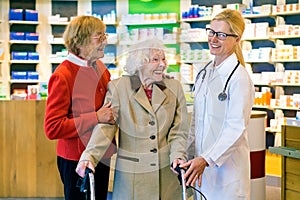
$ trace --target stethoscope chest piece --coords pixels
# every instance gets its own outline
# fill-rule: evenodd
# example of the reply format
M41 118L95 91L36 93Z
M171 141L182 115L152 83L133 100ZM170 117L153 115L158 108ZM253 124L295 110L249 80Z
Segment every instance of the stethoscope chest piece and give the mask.
M227 94L225 92L221 92L218 96L218 99L221 101L223 101L227 99Z

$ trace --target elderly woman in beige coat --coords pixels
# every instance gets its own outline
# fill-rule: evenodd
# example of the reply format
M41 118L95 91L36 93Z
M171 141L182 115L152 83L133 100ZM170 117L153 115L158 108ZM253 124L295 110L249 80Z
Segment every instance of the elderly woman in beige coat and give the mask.
M164 51L164 46L159 40L151 39L132 46L129 50L125 70L129 75L124 76L109 83L106 98L106 102L111 102L115 115L116 125L100 124L96 126L86 149L83 153L76 170L79 175L83 177L86 167L93 169L100 159L101 160L116 132L119 132L118 137L118 147L113 192L112 196L113 200L171 200L182 199L180 186L177 178L177 174L172 170L177 164L181 164L186 161L186 145L188 129L188 120L186 103L182 87L179 81L172 79L164 78L164 73L167 66L166 57Z

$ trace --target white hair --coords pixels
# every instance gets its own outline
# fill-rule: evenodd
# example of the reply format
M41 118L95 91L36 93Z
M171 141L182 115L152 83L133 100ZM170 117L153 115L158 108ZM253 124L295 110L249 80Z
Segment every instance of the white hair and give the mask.
M143 65L149 62L150 62L150 57L152 53L152 50L157 50L164 51L166 47L164 45L162 41L154 38L153 38L138 43L133 45L129 48L128 54L124 68L124 71L131 75L136 75Z

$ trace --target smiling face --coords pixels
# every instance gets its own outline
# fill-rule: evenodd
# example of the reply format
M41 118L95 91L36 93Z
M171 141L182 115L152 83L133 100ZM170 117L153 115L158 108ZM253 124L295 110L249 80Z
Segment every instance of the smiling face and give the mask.
M160 50L152 50L151 53L149 62L144 65L139 72L139 76L141 81L146 88L151 88L152 84L155 82L161 81L163 78L163 73L167 66L167 62L165 56L164 51Z
M222 40L218 39L217 35L215 33L212 37L208 35L208 43L211 55L215 55L215 59L216 65L218 65L224 61L227 57L231 55L234 51L235 46L237 45L240 39L240 37L227 36L225 40ZM210 29L214 31L215 32L222 32L228 34L235 34L230 31L230 26L225 21L217 20L213 20L211 23Z
M98 32L91 35L90 41L87 45L80 47L80 52L79 56L87 60L88 60L89 63L92 63L100 58L103 58L104 56L104 49L107 43L107 39L105 33Z

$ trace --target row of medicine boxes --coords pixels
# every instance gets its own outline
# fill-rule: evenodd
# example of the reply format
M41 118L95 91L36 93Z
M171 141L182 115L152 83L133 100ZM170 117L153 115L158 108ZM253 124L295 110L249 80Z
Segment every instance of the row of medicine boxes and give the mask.
M38 12L36 10L24 9L10 9L9 12L9 20L19 20L23 21L21 20L30 21L38 21Z
M10 40L24 40L37 41L39 40L39 36L38 33L22 32L11 32L10 35Z
M37 52L11 52L11 59L14 60L39 60L39 53Z
M12 75L11 76L12 80L37 80L39 79L39 75L38 72L34 71L12 71Z

